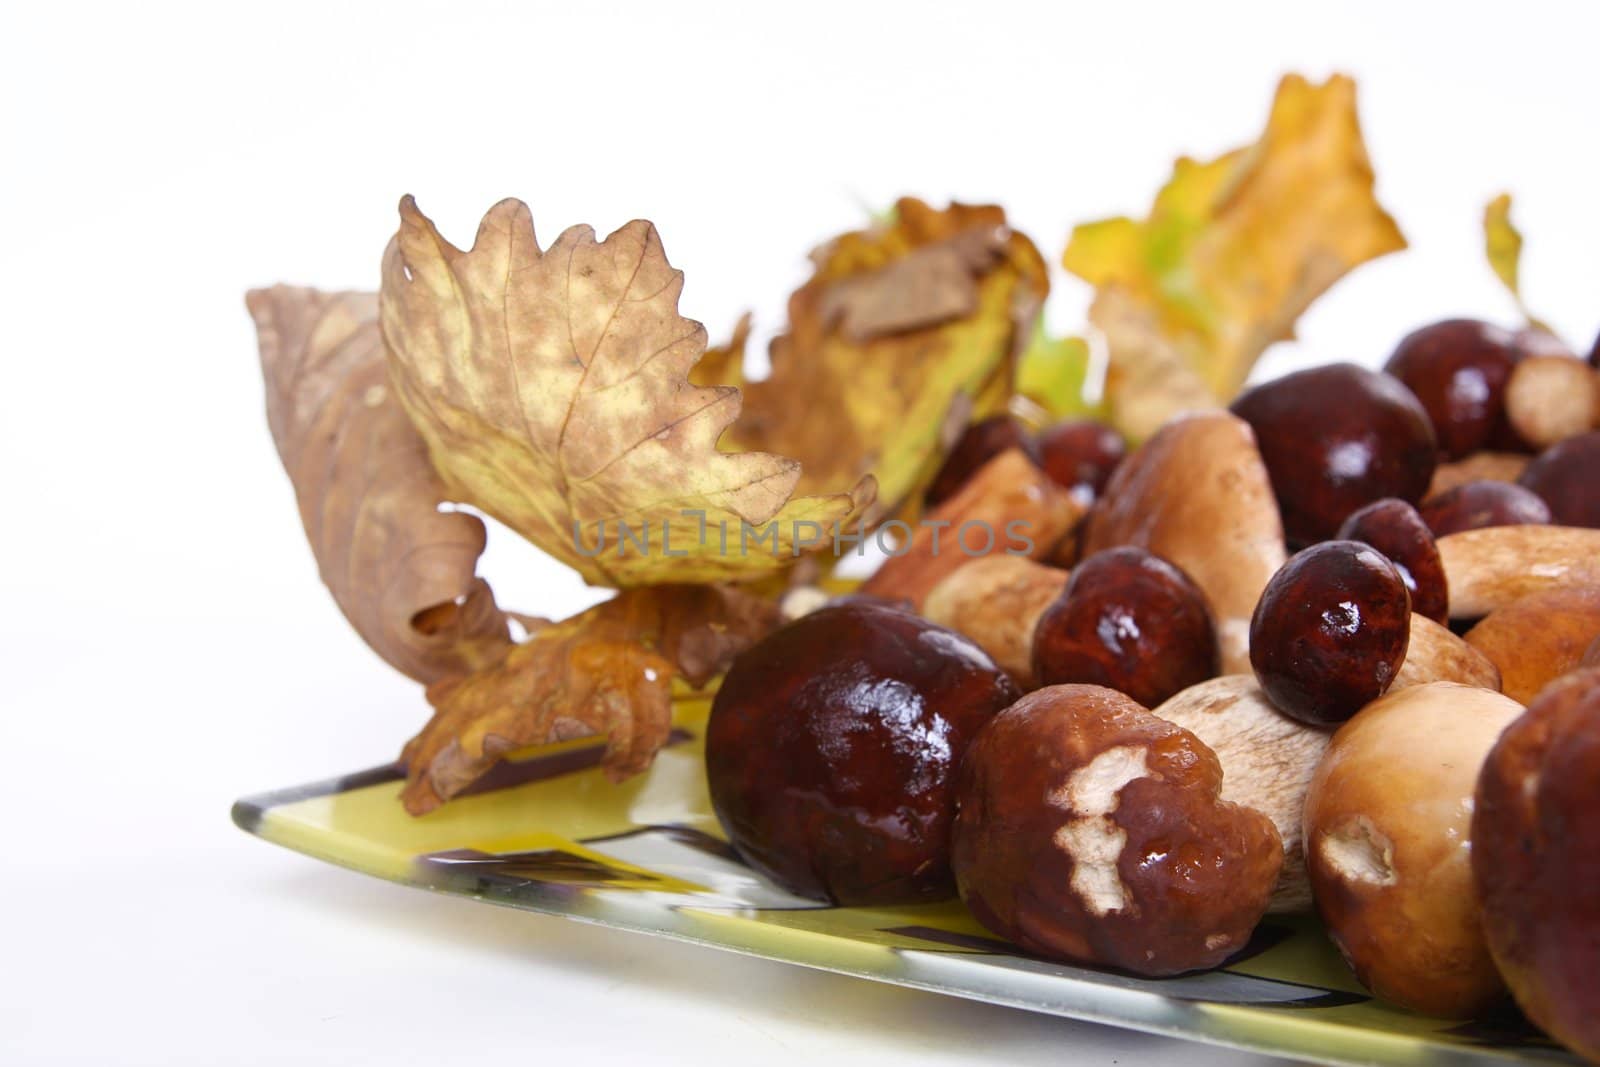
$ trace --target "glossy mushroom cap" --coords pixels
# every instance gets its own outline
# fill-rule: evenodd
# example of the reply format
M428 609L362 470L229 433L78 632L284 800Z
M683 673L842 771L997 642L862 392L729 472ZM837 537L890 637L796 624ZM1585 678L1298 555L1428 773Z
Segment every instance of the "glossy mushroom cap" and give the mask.
M1018 448L1036 462L1038 458L1037 446L1032 434L1014 416L999 414L969 424L951 448L925 493L925 505L932 507L950 498L969 481L976 472L993 458L1010 449Z
M1099 687L1068 685L1037 690L994 718L975 740L962 767L952 855L961 895L979 922L1028 951L1062 959L1113 966L1144 975L1163 975L1216 966L1243 946L1268 905L1284 857L1280 837L1267 815L1220 800L1223 773L1216 756L1191 733L1153 715L1120 693Z
M1506 439L1505 393L1512 370L1525 353L1512 333L1488 323L1466 319L1454 319L1432 324L1412 332L1401 341L1385 366L1386 372L1402 381L1422 404L1435 431L1441 453L1448 459L1458 459Z
M775 631L735 660L714 700L706 737L706 766L712 804L732 844L751 865L797 894L847 904L895 904L940 899L954 891L947 857L956 767L978 728L1019 696L1011 680L969 639L909 613L862 600L822 608Z
M1568 674L1545 690L1497 740L1478 778L1471 829L1473 874L1483 908L1483 926L1494 961L1522 1010L1542 1028L1588 1061L1600 1061L1600 928L1600 786L1600 667Z
M1600 529L1600 430L1569 438L1544 451L1523 472L1518 484L1539 495L1549 507L1553 523L1561 525Z
M1091 555L1074 569L1064 589L1039 617L1032 639L1032 674L1043 686L1075 682L1117 689L1143 705L1155 705L1183 689L1219 673L1217 638L1204 595L1182 570L1143 549L1127 546Z
M1442 623L1448 620L1448 591L1441 559L1435 541L1435 534L1415 507L1397 498L1385 498L1359 509L1347 518L1336 535L1336 539L1363 542L1375 548L1395 564L1410 594L1413 612Z
M1406 658L1412 614L1409 595L1396 565L1371 546L1354 541L1329 541L1307 548L1290 559L1268 584L1252 618L1250 637L1251 664L1268 697L1280 710L1303 721L1322 725L1342 721L1389 689Z
M1429 498L1419 508L1420 515L1437 538L1467 530L1498 526L1547 524L1551 522L1551 510L1538 495L1521 486L1500 481L1481 480L1468 482Z
M1215 622L1224 672L1239 673L1249 671L1248 638L1250 616L1268 580L1287 558L1282 526L1266 470L1248 424L1226 412L1207 412L1175 418L1139 447L1118 469L1084 524L1083 555L1129 544L1143 548L1177 566L1204 592Z
M1332 364L1293 373L1250 389L1233 403L1231 411L1248 422L1255 433L1282 514L1285 531L1291 543L1308 544L1333 537L1343 521L1356 509L1388 496L1414 503L1421 500L1431 481L1438 453L1432 425L1418 400L1398 379L1351 364Z

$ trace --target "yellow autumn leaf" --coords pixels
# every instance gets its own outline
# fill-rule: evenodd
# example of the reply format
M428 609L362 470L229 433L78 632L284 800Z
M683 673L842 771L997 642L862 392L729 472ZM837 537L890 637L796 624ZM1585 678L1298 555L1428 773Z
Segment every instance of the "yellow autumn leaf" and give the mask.
M1507 289L1530 326L1537 330L1552 332L1548 326L1529 311L1520 289L1520 259L1524 243L1522 235L1511 219L1512 198L1509 193L1501 193L1485 206L1483 222L1486 257L1492 270Z
M1318 86L1292 74L1280 82L1265 131L1257 143L1208 162L1180 159L1145 220L1118 218L1077 227L1063 256L1064 266L1099 289L1090 320L1106 334L1109 347L1108 400L1119 422L1123 407L1139 405L1144 423L1173 414L1197 402L1215 405L1231 400L1266 347L1292 336L1294 323L1318 295L1359 264L1405 247L1404 236L1374 197L1374 176L1360 130L1354 81L1338 75ZM1160 372L1139 363L1155 353L1166 364ZM1133 398L1125 392L1135 388L1152 392ZM1132 326L1136 335L1118 334Z
M771 344L771 376L745 385L745 410L729 436L740 447L773 451L802 460L801 492L819 492L872 474L879 490L873 518L887 518L919 495L967 420L1002 410L1010 394L1016 357L1026 343L1037 311L1048 291L1047 268L1032 242L1009 227L1001 207L954 204L941 210L907 197L883 220L865 230L843 234L814 252L815 273L788 301L788 329Z
M1018 360L1015 388L1016 393L1037 405L1047 417L1057 420L1098 414L1098 405L1090 404L1086 397L1090 365L1090 347L1082 337L1051 337L1042 321L1035 326L1030 341Z
M804 548L825 543L824 533L836 523L849 527L873 496L869 475L829 484L820 495L792 496L802 471L797 460L763 452L719 452L718 440L741 410L738 388L694 386L688 375L707 347L704 327L677 313L683 275L670 266L653 225L635 220L600 242L586 225L567 229L546 252L539 247L526 204L506 199L487 212L470 251L452 247L407 196L400 205L401 224L384 257L380 307L393 384L453 497L489 513L597 584L616 586L755 579L787 567Z

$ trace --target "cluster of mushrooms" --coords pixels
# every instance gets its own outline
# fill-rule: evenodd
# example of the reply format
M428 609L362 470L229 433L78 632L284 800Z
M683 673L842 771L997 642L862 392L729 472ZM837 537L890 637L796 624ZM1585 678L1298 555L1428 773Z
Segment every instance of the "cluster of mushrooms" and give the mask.
M1027 521L1032 553L935 551L923 529L856 593L837 599L796 590L785 604L793 619L736 661L713 703L706 763L714 809L745 860L795 892L848 905L899 905L959 895L982 924L1030 953L1157 976L1215 967L1241 949L1264 914L1315 911L1362 983L1389 1002L1442 1018L1477 1016L1511 993L1529 1018L1584 1056L1600 1061L1600 358L1580 359L1546 334L1452 319L1407 336L1381 374L1345 363L1308 369L1253 388L1224 410L1183 414L1131 452L1104 425L1072 421L1036 433L1008 415L969 426L928 493L932 526Z

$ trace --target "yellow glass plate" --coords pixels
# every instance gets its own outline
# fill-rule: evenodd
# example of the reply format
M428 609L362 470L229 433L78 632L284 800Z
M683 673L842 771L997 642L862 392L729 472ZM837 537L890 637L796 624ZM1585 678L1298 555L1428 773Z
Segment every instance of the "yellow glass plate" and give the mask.
M460 798L422 819L407 816L398 800L402 775L394 765L239 800L232 817L247 832L313 857L403 884L919 989L1179 1037L1329 1063L1478 1065L1528 1061L1577 1063L1514 1015L1462 1024L1426 1019L1374 1000L1362 990L1314 921L1268 917L1246 949L1220 970L1159 981L1021 956L975 923L958 902L891 909L832 908L785 893L743 866L723 839L706 792L700 742L709 704L703 699L679 702L673 738L647 774L614 786L599 772L600 743L573 742L518 754Z

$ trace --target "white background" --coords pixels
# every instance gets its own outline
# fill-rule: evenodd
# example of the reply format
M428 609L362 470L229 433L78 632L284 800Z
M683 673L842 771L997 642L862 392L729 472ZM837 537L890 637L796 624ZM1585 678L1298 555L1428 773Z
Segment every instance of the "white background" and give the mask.
M1232 1054L815 974L410 892L321 866L246 838L226 820L232 797L387 760L425 715L420 693L361 646L320 587L266 428L245 288L285 280L332 288L376 286L378 259L407 191L462 244L489 203L508 194L529 200L544 238L577 221L608 230L637 215L655 220L687 282L683 308L720 337L746 307L771 331L812 244L904 193L1001 201L1054 262L1072 222L1144 208L1179 151L1210 155L1254 137L1281 71L1356 73L1381 193L1414 245L1343 283L1303 322L1302 343L1273 352L1267 369L1327 358L1377 363L1407 328L1453 312L1512 318L1479 254L1482 203L1509 187L1529 241L1524 284L1538 310L1585 346L1600 321L1600 129L1594 17L1579 5L1227 4L1024 6L989 1L956 5L428 4L8 4L0 18L0 419L6 489L0 574L0 1062L427 1062L480 1053L552 1064L620 1059L730 1063L1223 1062ZM595 595L503 533L483 565L505 604L564 615ZM1050 307L1057 328L1078 325L1086 294L1063 278Z

